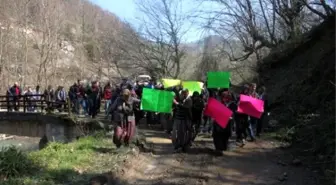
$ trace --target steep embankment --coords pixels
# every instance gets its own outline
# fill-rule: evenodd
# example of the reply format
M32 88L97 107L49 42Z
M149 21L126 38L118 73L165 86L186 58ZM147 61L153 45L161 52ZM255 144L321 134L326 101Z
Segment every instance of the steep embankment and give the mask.
M286 132L286 138L293 140L293 147L303 160L315 167L321 167L323 176L331 180L335 174L334 166L335 156L335 73L335 16L333 16L314 29L300 40L286 44L285 49L279 50L271 54L267 57L259 68L259 73L262 83L266 86L269 96L272 111L280 121L279 124Z

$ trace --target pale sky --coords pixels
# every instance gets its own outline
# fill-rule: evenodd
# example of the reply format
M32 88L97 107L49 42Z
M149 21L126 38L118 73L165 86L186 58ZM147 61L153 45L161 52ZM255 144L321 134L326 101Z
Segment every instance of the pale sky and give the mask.
M102 8L111 12L115 14L122 20L126 21L130 23L136 28L137 28L141 25L140 24L137 18L142 16L140 12L138 10L137 12L137 7L134 1L135 0L88 0L98 5ZM202 29L201 28L202 23L194 23L191 27L187 34L185 36L184 41L187 42L191 42L199 40L200 38L205 36L206 32ZM183 0L183 11L189 11L195 9L197 5L198 9L200 6L198 2L197 0ZM205 4L200 5L202 10L208 9L212 9L213 5L209 3Z

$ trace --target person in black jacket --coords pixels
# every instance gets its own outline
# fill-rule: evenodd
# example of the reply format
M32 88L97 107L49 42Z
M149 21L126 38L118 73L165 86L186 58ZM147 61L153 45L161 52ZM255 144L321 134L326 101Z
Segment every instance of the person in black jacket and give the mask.
M53 108L53 102L55 99L55 94L54 90L51 85L48 85L47 90L46 88L44 92L44 96L47 106L46 110L47 109L49 111L51 111Z
M97 97L97 103L96 112L99 113L100 113L101 103L101 102L103 95L103 90L101 85L99 81L97 81L96 84L98 89L96 90L98 90Z
M245 145L246 137L247 139L248 120L248 115L241 113L236 112L234 119L235 119L236 129L236 140L237 144L241 143L242 146ZM244 86L240 94L247 95L248 95L249 85L244 85ZM240 97L241 96L237 97L238 103L240 98Z
M202 98L199 93L200 92L193 92L192 99L192 127L193 125L192 141L194 141L197 135L200 131L200 128L202 120L202 113L204 108L204 104L205 104Z
M213 135L213 140L216 151L217 154L221 155L223 154L222 152L227 150L228 148L229 143L229 139L232 135L232 130L231 130L234 120L235 119L230 119L229 122L225 128L223 128L215 121L214 120L215 124L213 126L213 132L212 137ZM227 89L222 89L219 91L220 93L218 96L220 100L220 102L228 108L234 113L236 111L236 107L234 99L232 93Z
M175 151L179 152L181 148L184 153L188 149L191 144L191 131L192 105L192 101L190 97L188 95L189 91L187 89L183 89L179 95L180 97L178 102L175 98L173 101L176 106L176 108L173 126L172 135L172 141Z

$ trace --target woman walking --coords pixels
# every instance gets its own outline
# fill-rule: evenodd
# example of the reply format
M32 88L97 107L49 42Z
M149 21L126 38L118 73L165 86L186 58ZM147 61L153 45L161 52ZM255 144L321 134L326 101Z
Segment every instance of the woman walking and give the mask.
M139 103L141 101L131 96L131 92L127 89L123 89L121 97L117 98L111 107L111 110L113 114L113 120L116 124L117 126L115 127L113 139L114 144L119 148L122 144L123 143L127 146L134 135L136 130L134 114L133 107L135 102Z

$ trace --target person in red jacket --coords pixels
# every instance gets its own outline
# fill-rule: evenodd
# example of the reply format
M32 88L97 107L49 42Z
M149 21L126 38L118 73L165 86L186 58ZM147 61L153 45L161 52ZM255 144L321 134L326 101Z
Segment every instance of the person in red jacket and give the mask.
M11 100L11 104L14 109L14 111L19 111L20 104L19 100L21 95L21 90L18 84L18 82L15 82L13 86L9 89L9 99Z
M112 87L109 81L105 86L104 89L103 93L103 97L106 101L105 104L105 115L108 116L109 114L109 108L111 104L112 92Z

